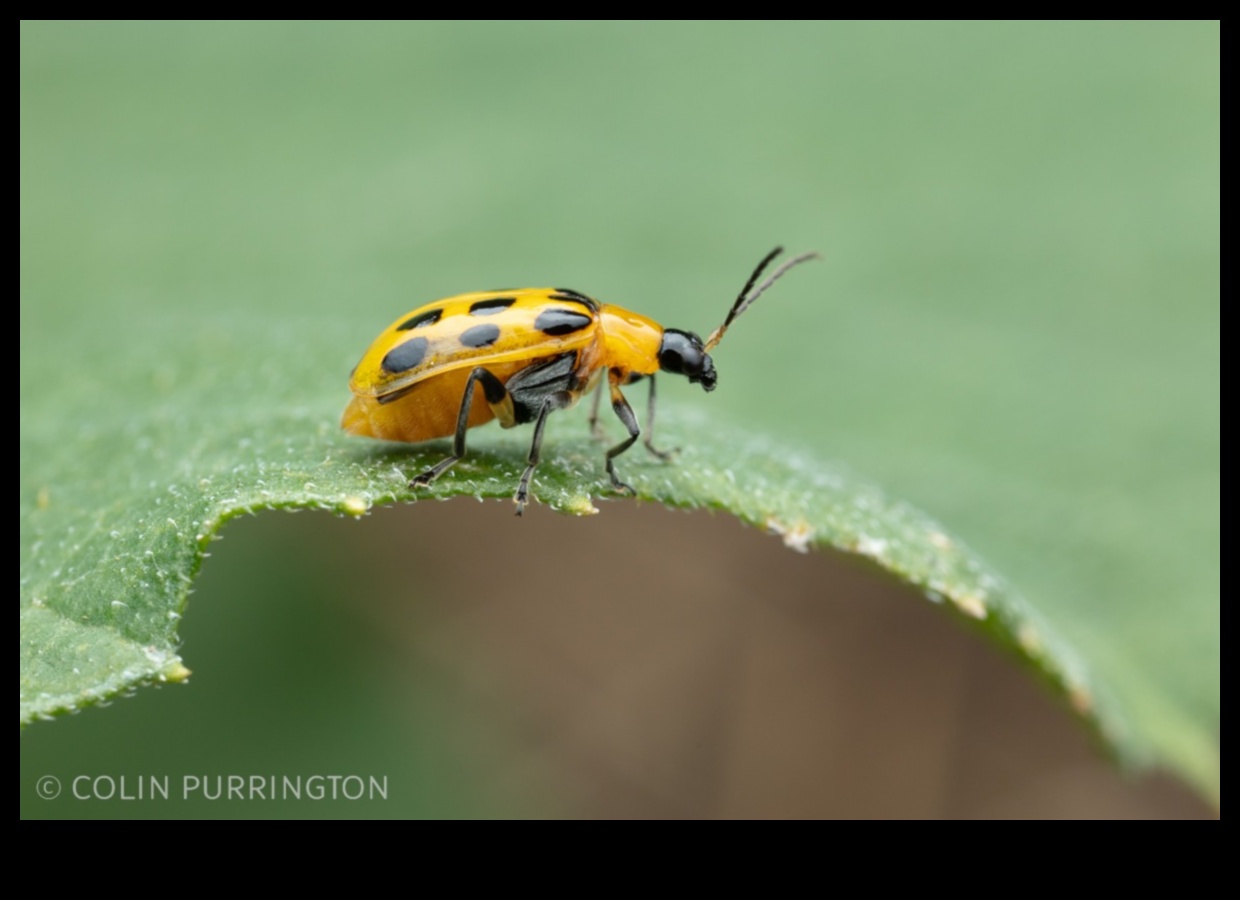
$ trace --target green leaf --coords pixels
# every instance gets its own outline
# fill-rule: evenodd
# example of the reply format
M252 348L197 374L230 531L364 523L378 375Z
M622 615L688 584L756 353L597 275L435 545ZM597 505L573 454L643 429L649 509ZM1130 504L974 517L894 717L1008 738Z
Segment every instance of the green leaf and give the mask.
M348 372L372 337L397 315L443 295L501 285L563 284L703 334L718 323L751 266L773 243L824 251L826 262L796 270L744 316L715 354L721 386L713 395L661 381L660 442L684 451L666 467L633 450L621 470L649 501L719 508L801 545L858 552L938 598L1029 659L1126 758L1168 767L1218 799L1221 647L1219 612L1219 32L1217 24L676 26L507 25L299 26L23 23L21 45L20 722L83 706L151 681L184 679L175 628L206 547L228 517L271 507L322 507L349 515L408 495L406 477L445 452L443 443L409 448L347 438L336 429ZM580 413L553 418L535 494L565 511L588 512L606 478ZM429 493L510 497L529 433L471 432L471 455ZM881 493L829 458L884 484Z
M258 338L271 332L247 316L230 326L199 321L193 328L153 318L143 344L176 348L169 356L214 360L219 368L200 378L167 361L153 371L143 358L105 392L88 391L50 371L29 373L40 402L23 403L21 722L71 710L146 682L182 679L188 673L176 652L176 630L193 576L221 523L234 516L273 507L311 507L360 516L377 503L431 496L511 497L528 449L529 430L472 432L470 454L429 490L409 492L408 478L444 456L447 441L412 447L346 437L337 428L340 380L316 390L317 407L298 407L294 396L320 373L270 369L264 391L253 391L248 358L295 358ZM659 440L680 448L669 465L635 452L619 463L641 499L678 507L718 509L779 535L795 551L827 546L862 555L969 617L986 621L995 635L1026 653L1085 712L1094 713L1087 671L1061 639L1002 580L933 520L839 467L711 420L698 408L677 404L664 409ZM546 453L535 482L535 497L561 511L582 516L599 512L593 498L608 485L601 445L582 436L585 418L560 416L548 433ZM123 340L99 321L84 344L62 343L59 349L89 370L117 372L122 365L110 351ZM327 345L336 327L307 328L290 346ZM64 441L65 418L79 423L76 442Z

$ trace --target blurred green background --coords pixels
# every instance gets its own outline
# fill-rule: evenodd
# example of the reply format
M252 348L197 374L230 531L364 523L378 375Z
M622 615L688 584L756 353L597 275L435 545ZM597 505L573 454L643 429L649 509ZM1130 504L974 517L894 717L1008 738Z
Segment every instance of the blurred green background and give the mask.
M210 368L189 349L202 328L226 328L232 340L227 378L252 359L247 403L270 395L330 424L345 401L344 375L373 336L397 315L439 296L501 285L564 284L702 333L716 324L753 263L775 243L823 251L827 262L799 272L815 302L785 303L772 291L719 348L720 389L706 401L695 387L667 385L667 410L708 403L711 415L838 459L936 516L1002 571L1083 654L1131 721L1133 743L1209 795L1217 794L1220 702L1219 543L1219 25L1211 23L1031 24L23 24L21 30L21 331L23 415L56 416L38 404L49 379L108 385L109 370L82 365L76 348L95 342L129 369ZM373 690L375 673L344 659L324 683L305 680L309 664L280 658L314 645L315 627L365 657L372 633L348 643L349 625L315 623L333 603L293 603L309 585L270 583L270 616L229 645L238 692L195 717L218 772L277 766L398 769L417 782L402 805L340 815L609 814L615 807L497 800L453 761L470 738L438 724L445 713L434 679L398 695L415 711L375 739L392 701ZM33 729L22 737L23 815L90 815L81 805L39 806L24 782L45 771L94 771L120 747L157 748L130 760L138 772L172 765L157 752L168 713L139 714L200 688L197 682ZM326 533L289 547L281 531L246 539L315 562L308 584L349 598L385 581ZM255 586L279 568L257 553L214 577ZM428 532L410 536L399 563L414 570L439 554ZM672 806L629 809L649 814L747 813L749 807ZM196 597L185 629L187 664L203 678L190 629L210 609ZM244 685L274 685L286 670L302 673L273 696ZM232 808L218 815L335 814ZM472 524L440 539L476 541ZM306 753L265 755L271 741ZM550 556L583 552L559 543Z

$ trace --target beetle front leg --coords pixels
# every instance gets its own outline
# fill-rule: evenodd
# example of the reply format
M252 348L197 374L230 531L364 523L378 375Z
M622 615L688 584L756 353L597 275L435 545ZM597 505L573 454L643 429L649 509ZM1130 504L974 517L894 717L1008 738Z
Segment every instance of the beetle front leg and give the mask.
M606 467L614 490L634 496L636 492L632 486L620 480L616 473L613 460L630 448L640 435L640 429L633 411L617 385L613 384L610 389L613 410L628 430L629 437L606 452Z
M456 425L453 454L442 460L430 469L414 477L409 484L409 489L428 486L464 456L466 448L466 437L475 384L482 382L487 402L493 405L501 403L508 395L507 389L499 379L487 370L480 367L472 371L466 383Z
M679 452L679 447L668 451L659 450L652 444L655 419L656 396L655 383L655 375L648 375L650 385L648 405L648 413L646 423L646 435L644 442L646 449L653 455L665 462L669 461L675 453Z

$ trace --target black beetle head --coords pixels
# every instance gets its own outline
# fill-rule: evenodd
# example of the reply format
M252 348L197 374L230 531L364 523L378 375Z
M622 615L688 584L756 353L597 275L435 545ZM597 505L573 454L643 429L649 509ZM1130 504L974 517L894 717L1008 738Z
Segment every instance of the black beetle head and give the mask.
M696 334L675 329L665 329L658 354L661 371L684 375L693 383L700 383L705 391L712 391L716 386L717 378L713 361L706 351L702 339Z

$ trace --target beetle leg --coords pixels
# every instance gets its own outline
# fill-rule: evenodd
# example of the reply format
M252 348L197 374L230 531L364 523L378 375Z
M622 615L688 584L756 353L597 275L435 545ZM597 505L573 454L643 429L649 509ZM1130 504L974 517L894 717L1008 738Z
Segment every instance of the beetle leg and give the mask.
M493 406L503 402L508 395L508 391L499 379L483 367L473 369L467 380L458 416L454 438L453 454L442 460L430 469L416 476L409 484L410 489L429 485L465 455L467 430L475 383L482 382L487 402Z
M528 499L530 482L539 459L545 424L547 418L551 412L572 405L576 396L568 391L559 391L546 396L541 406L536 420L534 434L527 462L527 466L521 476L514 498L516 505L516 515L521 516Z
M590 433L593 440L602 441L606 439L606 434L599 425L599 419L600 403L603 390L603 381L601 378L597 387L593 395L589 420Z
M673 455L678 452L680 448L674 448L668 451L659 450L652 444L655 419L656 397L655 378L653 374L648 376L650 387L648 405L648 411L644 444L647 450L653 455L665 462L670 460Z
M614 490L632 495L637 493L631 486L620 480L615 471L613 459L630 448L640 435L640 431L635 414L620 390L618 385L613 384L610 389L613 410L629 432L629 437L625 440L608 450L606 456L606 467Z

